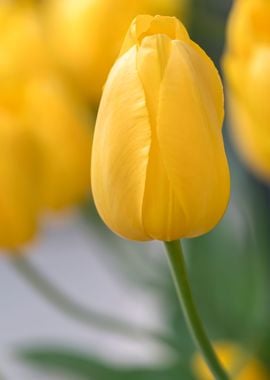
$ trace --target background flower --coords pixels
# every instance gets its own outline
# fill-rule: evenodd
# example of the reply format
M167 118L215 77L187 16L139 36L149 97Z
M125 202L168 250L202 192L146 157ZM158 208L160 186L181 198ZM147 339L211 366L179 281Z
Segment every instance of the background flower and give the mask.
M225 75L228 87L228 108L231 121L231 132L237 147L241 156L254 173L265 180L269 182L270 174L270 152L269 127L270 115L268 106L270 94L269 65L270 61L270 28L269 24L270 12L270 6L268 1L262 0L257 1L253 0L244 1L238 0L235 3L230 16L227 33L227 45L223 61Z
M270 375L263 366L256 358L252 357L240 347L230 342L225 342L221 343L216 343L215 347L217 354L224 366L231 375L231 378L235 380L265 380L269 379ZM194 358L193 365L194 371L198 379L203 380L212 380L213 378L201 356L197 354Z
M41 154L39 145L33 133L25 129L25 127L16 116L0 109L0 202L1 206L0 221L0 246L6 248L14 248L19 244L21 244L33 237L37 227L38 212L40 211L40 203L39 199L41 190L41 181L38 162Z
M3 1L0 5L0 115L0 133L2 133L0 157L2 164L1 179L2 187L0 199L3 210L0 224L3 235L0 246L5 247L15 246L32 238L42 211L55 210L73 206L84 201L89 193L89 160L91 153L92 127L91 113L84 105L70 85L55 68L45 39L40 10L37 1Z

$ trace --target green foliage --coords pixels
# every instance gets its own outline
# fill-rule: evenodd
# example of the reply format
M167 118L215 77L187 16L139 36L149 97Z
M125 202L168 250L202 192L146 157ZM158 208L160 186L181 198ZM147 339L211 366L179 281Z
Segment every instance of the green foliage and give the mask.
M122 380L178 380L181 378L185 380L191 379L185 369L176 364L165 368L142 368L130 367L120 368L111 364L102 361L96 358L67 350L63 348L49 347L33 347L19 351L19 357L29 364L36 366L49 371L52 373L57 374L73 376L76 380L84 380L88 379L95 380L115 380L113 379Z

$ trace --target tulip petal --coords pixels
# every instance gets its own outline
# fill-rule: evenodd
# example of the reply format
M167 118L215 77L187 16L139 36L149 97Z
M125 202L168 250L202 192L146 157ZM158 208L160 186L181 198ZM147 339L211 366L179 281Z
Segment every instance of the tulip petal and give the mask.
M229 175L220 126L223 113L223 106L222 87L215 69L211 61L201 56L201 53L190 45L180 41L172 41L173 46L160 88L159 111L157 122L157 132L161 155L173 189L179 204L185 206L185 212L186 220L182 220L182 225L175 226L175 235L194 236L207 232L216 224L222 215L227 205L229 193Z
M122 55L134 45L139 45L146 36L157 35L166 35L172 39L180 39L184 41L191 41L188 34L182 23L180 23L178 19L174 17L165 16L161 16L139 15L134 19L128 32L126 36L120 53L120 57Z
M141 215L146 173L151 139L151 131L143 89L136 70L136 46L118 60L114 66L107 81L100 106L94 137L92 161L92 186L93 194L98 211L104 220L113 231L127 238L138 240L150 240L144 230Z
M161 156L157 134L157 116L159 104L160 84L170 55L171 45L171 39L166 35L155 35L144 38L137 54L137 68L144 89L149 118L151 129L151 145L147 170L143 206L143 223L146 231L153 239L168 240L172 240L171 231L177 226L182 225L185 217L183 208L178 205Z
M198 235L207 231L215 225L222 214L227 204L229 189L229 176L220 128L223 118L223 101L222 88L217 73L208 57L196 46L179 41L172 41L165 35L155 35L144 39L138 51L137 68L144 88L151 126L151 146L147 171L143 208L143 221L145 229L151 237L163 240L172 240L182 236L189 236ZM194 148L190 148L191 141Z

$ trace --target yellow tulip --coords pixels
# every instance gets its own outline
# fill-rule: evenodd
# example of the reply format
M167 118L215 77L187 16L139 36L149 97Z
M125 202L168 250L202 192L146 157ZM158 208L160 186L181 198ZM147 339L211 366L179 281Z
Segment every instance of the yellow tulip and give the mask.
M89 158L91 154L91 129L89 125L88 117L80 107L78 101L70 93L62 81L52 75L47 75L30 79L25 86L24 95L23 110L26 124L34 131L42 147L43 169L43 179L42 184L43 204L50 209L60 209L77 203L85 199L88 193L90 181L89 168Z
M1 1L0 6L0 248L13 248L28 241L33 237L37 227L37 219L40 208L40 189L41 171L40 160L41 154L39 144L32 132L27 129L21 117L21 103L24 80L38 71L43 70L45 63L44 49L42 48L40 28L36 11L30 2Z
M269 22L270 18L270 4L268 0L236 0L234 4L228 24L227 37L227 47L224 56L223 63L225 75L227 83L227 93L231 122L231 132L237 147L241 156L255 174L268 181L270 180L270 111L269 107L270 95L270 26Z
M186 0L77 0L48 0L45 5L45 23L47 27L47 34L55 57L62 67L66 69L87 96L90 101L94 103L98 103L104 83L110 68L116 58L126 31L133 18L139 13L164 13L173 15L176 13L184 13Z
M149 16L138 16L131 25L123 45L120 56L112 68L105 86L98 114L93 144L92 165L92 187L94 199L100 215L111 229L125 238L141 241L155 239L168 241L183 237L192 237L205 233L213 228L222 216L226 208L229 195L229 174L222 136L223 106L223 93L220 78L211 60L189 37L183 25L175 17Z
M269 380L270 375L263 366L256 358L252 357L239 346L231 343L227 343L219 343L215 345L216 352L221 362L226 369L231 375L231 380ZM201 356L197 354L194 358L193 363L193 368L197 379L202 380L214 380L214 378L211 374L207 366Z
M44 41L42 35L42 31L41 24L39 20L38 11L30 1L2 1L0 4L0 92L1 90L1 81L3 81L26 78L34 73L42 71L48 66L48 61Z
M6 113L0 107L0 248L14 248L32 238L36 230L37 216L39 210L40 182L40 171L39 162L40 154L38 144L33 135L22 126L20 120L13 115Z
M39 9L34 1L25 0L23 1L5 2L0 5L0 64L0 91L1 107L17 117L24 126L29 129L30 133L34 133L41 146L42 196L41 202L45 208L58 209L72 205L83 200L88 192L89 184L89 164L91 132L85 111L81 109L79 102L70 92L65 83L53 69L46 45Z

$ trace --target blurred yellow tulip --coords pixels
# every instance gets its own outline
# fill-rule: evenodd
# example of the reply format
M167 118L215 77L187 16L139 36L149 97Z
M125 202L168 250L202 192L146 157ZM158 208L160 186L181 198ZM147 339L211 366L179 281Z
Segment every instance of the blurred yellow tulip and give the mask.
M90 178L89 169L89 159L91 155L91 143L92 137L88 117L80 107L78 102L72 94L71 94L62 81L52 75L47 75L29 80L25 86L23 110L27 125L34 130L42 148L43 168L43 178L42 185L43 203L47 208L54 209L59 209L73 205L85 199L89 191Z
M47 27L47 35L56 59L60 64L70 74L92 103L97 104L99 100L103 86L110 68L116 58L126 31L133 18L139 13L164 13L172 15L177 14L183 14L185 9L186 0L83 0L49 0L44 2L45 10L45 23Z
M0 4L0 92L1 90L1 81L3 81L26 78L30 75L44 70L48 65L48 57L43 38L42 28L37 9L30 1L1 1Z
M21 123L34 132L41 145L42 153L43 183L42 202L46 208L57 209L72 205L82 200L87 194L89 187L89 165L91 132L87 118L77 101L52 66L48 50L46 46L40 12L36 1L19 1L3 2L0 6L0 57L0 95L2 107L21 117Z
M29 240L35 232L37 216L44 209L61 209L75 204L85 199L89 191L89 159L91 151L91 131L89 119L80 103L53 67L46 44L39 9L36 1L24 0L20 1L0 1L0 210L0 247L12 248Z
M15 248L16 246L26 242L32 237L36 230L37 219L40 203L40 171L39 160L40 158L39 145L33 134L21 125L21 120L12 115L5 112L0 108L0 248Z
M262 364L256 359L252 357L239 346L228 342L222 343L216 343L215 348L216 352L221 362L231 376L230 378L233 380L270 380L270 373L268 373ZM193 360L193 369L197 379L200 380L214 380L214 378L211 374L201 355L197 354Z
M224 55L223 62L224 71L227 83L227 93L232 135L241 156L252 170L256 174L265 180L270 181L270 110L269 106L270 98L270 4L268 0L236 0L234 4L228 24L227 37L227 47Z
M138 16L132 23L124 42L120 56L111 70L105 86L98 114L94 138L92 160L92 187L94 199L100 215L111 229L125 238L136 240L148 240L155 239L168 241L183 237L192 237L205 233L213 228L222 216L227 206L229 195L229 172L222 137L223 105L223 94L221 82L217 71L209 57L190 39L184 26L174 17L150 16Z

